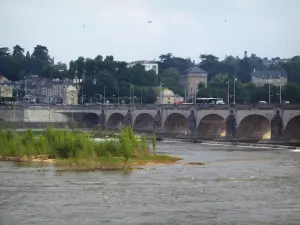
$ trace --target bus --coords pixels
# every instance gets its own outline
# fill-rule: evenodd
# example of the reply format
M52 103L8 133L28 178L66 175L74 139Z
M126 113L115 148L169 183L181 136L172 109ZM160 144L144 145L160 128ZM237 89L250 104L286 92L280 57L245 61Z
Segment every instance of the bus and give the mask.
M197 98L196 100L196 104L225 104L222 98Z

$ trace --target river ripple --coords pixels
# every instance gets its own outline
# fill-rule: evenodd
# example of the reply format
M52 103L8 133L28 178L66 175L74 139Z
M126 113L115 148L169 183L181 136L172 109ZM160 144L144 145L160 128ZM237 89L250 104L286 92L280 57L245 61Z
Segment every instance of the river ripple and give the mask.
M197 144L177 143L159 143L157 147L162 152L182 157L186 161L200 161L205 162L206 166L196 166L179 164L170 166L152 166L147 169L130 173L118 172L93 172L83 173L55 172L54 167L29 167L9 162L0 162L0 225L35 224L42 225L89 224L217 224L300 224L300 153L283 150L257 149L248 149Z

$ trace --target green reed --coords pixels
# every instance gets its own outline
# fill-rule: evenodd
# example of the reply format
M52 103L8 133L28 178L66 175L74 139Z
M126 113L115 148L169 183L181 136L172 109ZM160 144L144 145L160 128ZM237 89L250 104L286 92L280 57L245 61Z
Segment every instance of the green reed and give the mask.
M80 160L89 161L101 158L103 159L112 158L124 158L127 162L130 158L147 156L151 154L145 137L139 139L135 136L131 127L126 127L121 130L119 139L115 140L109 140L98 142L93 141L91 134L83 132L74 132L66 130L55 130L49 126L39 135L34 135L31 129L29 129L24 132L17 132L13 130L1 129L0 127L0 156L5 157L37 156L46 155L52 158L60 159L64 160L71 159L75 162Z

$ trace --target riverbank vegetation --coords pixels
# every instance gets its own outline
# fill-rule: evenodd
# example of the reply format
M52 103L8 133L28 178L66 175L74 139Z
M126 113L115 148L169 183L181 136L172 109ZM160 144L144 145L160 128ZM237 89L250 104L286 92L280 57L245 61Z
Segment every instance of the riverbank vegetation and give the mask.
M24 78L29 79L25 82L28 84L35 82L31 75L38 75L39 79L48 79L49 82L54 79L63 79L67 78L72 80L76 78L82 79L84 76L83 89L81 94L86 97L79 100L91 103L109 101L110 103L125 102L129 103L131 99L127 97L133 84L134 88L134 102L153 103L157 100L157 92L161 89L159 84L163 84L163 88L170 88L174 93L184 96L186 91L180 82L179 78L189 67L197 66L206 71L208 75L207 85L201 83L198 88L197 97L217 97L222 98L227 102L228 90L228 86L227 82L229 79L229 97L231 103L235 95L235 103L256 103L262 100L268 101L270 96L272 103L279 102L280 94L280 87L266 84L265 86L257 87L252 83L252 73L254 69L259 70L264 70L266 74L276 71L286 70L288 84L281 86L282 100L287 100L293 103L300 103L300 56L295 56L288 59L277 57L272 58L260 57L253 53L247 52L238 52L239 56L228 55L223 59L211 54L201 54L199 51L199 59L192 60L192 59L173 55L173 53L161 54L156 62L158 65L158 74L153 70L146 71L144 67L140 64L130 67L127 66L127 62L117 60L111 55L104 56L98 55L92 58L85 58L81 56L70 61L68 65L61 62L55 62L49 52L47 46L40 45L36 45L32 52L27 51L21 46L16 44L12 49L4 46L0 46L0 71L3 76L12 81L17 81L22 80L20 90L14 92L14 99L19 99L25 95L25 83ZM12 101L11 97L0 100L1 101ZM104 90L104 86L106 98L103 99L104 93L98 90ZM238 81L233 85L235 79ZM101 94L97 97L95 93ZM119 97L115 97L117 92Z
M179 158L165 155L154 154L149 147L145 137L139 138L135 136L131 127L126 127L121 130L118 140L105 140L98 142L94 141L90 133L84 132L73 132L69 130L55 130L49 127L40 134L35 136L30 128L24 132L17 132L13 130L9 130L0 129L0 159L27 162L55 163L59 170L77 170L81 171L92 170L119 170L135 166L159 163L172 163L180 160Z

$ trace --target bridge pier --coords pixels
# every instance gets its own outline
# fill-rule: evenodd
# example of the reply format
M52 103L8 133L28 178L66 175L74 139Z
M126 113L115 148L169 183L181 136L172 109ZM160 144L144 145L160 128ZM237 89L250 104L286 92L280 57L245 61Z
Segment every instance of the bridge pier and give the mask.
M283 136L283 121L279 110L276 110L275 116L272 118L271 123L271 139L276 140L278 140L282 138Z

